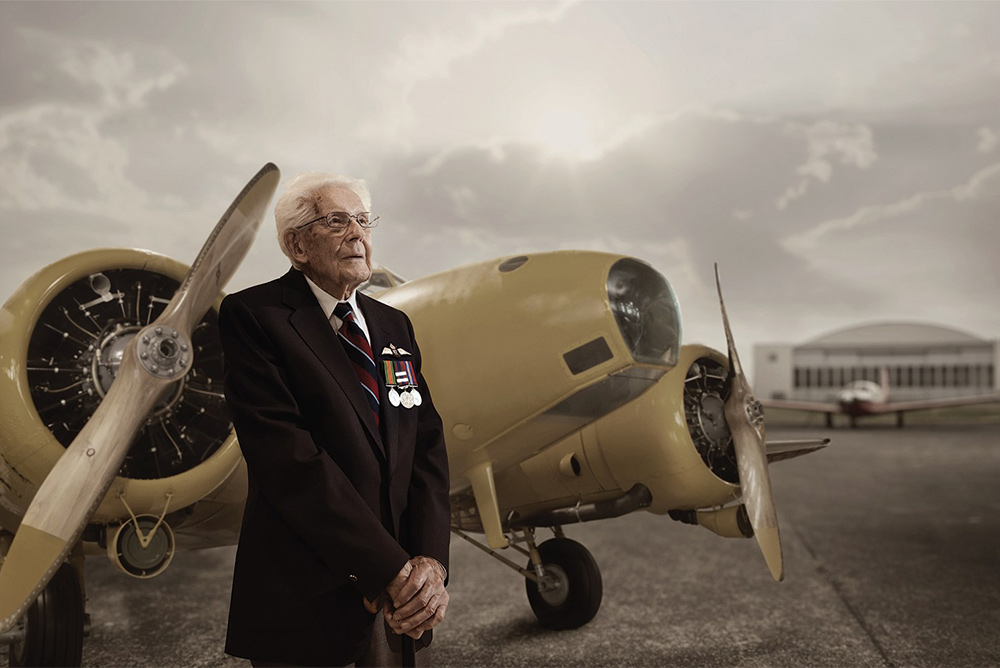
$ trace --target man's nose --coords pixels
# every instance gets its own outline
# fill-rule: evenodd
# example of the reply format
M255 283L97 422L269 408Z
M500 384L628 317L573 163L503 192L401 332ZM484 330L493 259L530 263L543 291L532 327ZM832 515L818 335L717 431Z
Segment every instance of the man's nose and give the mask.
M359 239L363 237L364 230L358 220L357 216L351 216L349 219L349 223L345 233L348 240Z

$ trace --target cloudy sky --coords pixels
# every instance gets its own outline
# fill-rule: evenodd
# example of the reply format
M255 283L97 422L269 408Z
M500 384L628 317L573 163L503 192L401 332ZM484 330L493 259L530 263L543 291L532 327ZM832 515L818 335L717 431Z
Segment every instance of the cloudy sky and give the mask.
M0 8L0 259L0 294L7 295L39 267L82 249L112 246L144 247L190 262L231 198L263 163L273 160L288 177L305 170L339 171L368 179L382 223L375 231L376 260L411 278L503 254L560 249L594 249L634 255L651 263L669 278L683 306L686 340L723 345L711 267L719 261L734 329L747 353L754 342L799 341L862 322L898 320L944 323L986 338L1000 338L1000 96L1000 3L448 3L440 2L206 3L0 3ZM288 265L276 246L270 217L230 288L243 287L281 274Z

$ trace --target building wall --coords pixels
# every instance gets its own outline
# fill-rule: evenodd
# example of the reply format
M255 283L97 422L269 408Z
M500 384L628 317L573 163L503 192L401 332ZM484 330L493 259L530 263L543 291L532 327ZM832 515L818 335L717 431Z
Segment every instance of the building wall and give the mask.
M769 344L754 346L754 385L755 393L760 397L775 399L788 399L793 397L793 356L794 346L787 344Z
M875 327L860 327L800 345L772 344L755 346L755 393L762 398L780 398L813 401L832 401L838 390L854 380L864 379L881 382L883 368L888 372L890 400L904 400L969 396L998 392L1000 369L1000 341L987 341L942 328L899 325L896 329L886 324Z

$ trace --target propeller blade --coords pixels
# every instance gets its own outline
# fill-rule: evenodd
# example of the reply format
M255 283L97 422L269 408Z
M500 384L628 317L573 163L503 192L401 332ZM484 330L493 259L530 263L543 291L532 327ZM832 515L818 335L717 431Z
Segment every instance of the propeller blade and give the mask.
M725 416L733 437L742 494L757 541L773 578L777 581L783 580L784 575L780 536L769 476L765 440L762 404L755 397L743 371L734 341L724 303L717 264L715 264L715 276L727 341L730 366L730 393L725 405Z
M0 569L0 633L12 627L34 601L66 557L114 479L139 428L166 388L184 376L191 367L190 333L218 295L248 251L281 176L276 167L269 162L251 180L216 225L171 302L157 320L139 332L126 349L115 380L103 401L42 483L24 517Z
M164 323L169 323L181 331L190 332L219 295L245 257L251 246L279 182L280 172L274 164L268 163L251 179L222 216L203 246L178 290L159 318Z

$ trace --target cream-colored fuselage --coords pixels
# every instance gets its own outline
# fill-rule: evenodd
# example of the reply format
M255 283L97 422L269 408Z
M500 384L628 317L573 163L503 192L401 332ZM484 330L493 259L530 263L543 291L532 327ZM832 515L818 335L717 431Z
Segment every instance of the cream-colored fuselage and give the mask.
M407 312L413 321L424 362L424 372L445 425L457 522L473 501L473 528L485 529L481 516L488 513L499 519L492 532L506 532L510 517L619 497L639 482L651 490L651 512L719 506L737 497L740 488L712 473L692 441L683 398L686 373L699 358L727 364L723 354L701 346L681 346L678 315L658 332L639 331L636 336L667 339L654 355L634 355L635 341L628 342L616 317L642 324L636 303L615 303L609 292L609 273L624 260L632 271L646 271L636 261L616 255L581 252L558 252L491 261L412 281L385 291L378 298ZM0 526L13 531L42 480L64 451L34 407L26 373L30 337L44 307L69 284L112 268L129 267L181 279L188 267L153 253L122 249L91 251L60 261L30 278L4 307L0 330L0 357L6 373L0 379L0 477ZM177 535L178 550L233 543L237 539L247 476L232 434L204 462L183 473L163 478L140 480L118 477L90 522L113 527L135 516L164 516Z

